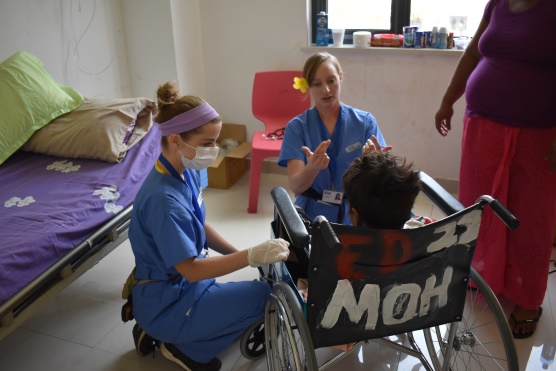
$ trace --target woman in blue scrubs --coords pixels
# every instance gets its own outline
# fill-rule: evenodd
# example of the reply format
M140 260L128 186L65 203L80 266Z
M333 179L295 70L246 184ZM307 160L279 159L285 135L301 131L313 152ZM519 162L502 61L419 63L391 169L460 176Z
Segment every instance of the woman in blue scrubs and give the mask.
M315 106L287 123L278 164L287 168L290 188L296 196L295 204L302 208L310 219L323 215L331 222L351 225L348 213L348 207L343 194L342 176L354 159L359 157L364 153L375 150L385 152L391 149L386 143L372 114L341 103L340 98L342 79L342 70L337 58L325 51L309 57L303 69L303 79L299 79L294 86L304 92L307 87Z
M267 282L254 281L219 284L214 279L250 265L254 267L286 259L289 253L287 242L281 239L269 240L248 249L239 251L218 234L205 220L205 209L197 171L208 167L219 153L216 144L222 125L219 114L207 103L195 96L180 96L175 83L165 83L157 91L159 112L154 121L159 122L162 135L162 152L135 199L129 232L129 236L136 262L135 278L138 282L132 289L132 311L137 323L132 331L138 353L144 355L153 351L155 338L161 342L160 348L163 355L187 370L219 370L222 364L216 356L249 327L263 317L265 304L271 290ZM208 257L208 248L220 252L221 256Z

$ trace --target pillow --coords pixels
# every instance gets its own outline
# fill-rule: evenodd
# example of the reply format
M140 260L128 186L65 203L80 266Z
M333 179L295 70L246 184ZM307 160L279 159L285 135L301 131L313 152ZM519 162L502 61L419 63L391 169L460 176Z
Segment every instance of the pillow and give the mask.
M118 162L122 161L127 151L147 134L152 126L152 116L156 111L156 106L154 102L145 98L107 99L86 99L81 106L72 111L57 118L38 131L22 146L20 150L62 157L96 159L111 162Z
M74 109L82 103L83 99L79 93L71 88L57 83L43 67L42 61L27 52L20 51L3 61L0 66L0 164L21 147L32 135L36 131L48 123L53 119Z

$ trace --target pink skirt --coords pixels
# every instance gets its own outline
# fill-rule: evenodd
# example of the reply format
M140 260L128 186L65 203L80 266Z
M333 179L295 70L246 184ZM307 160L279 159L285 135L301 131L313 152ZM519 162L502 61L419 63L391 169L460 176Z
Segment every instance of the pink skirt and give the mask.
M466 207L474 203L480 195L490 195L504 204L520 221L520 226L514 231L509 230L497 216L487 207L483 216L473 263L474 268L480 273L496 294L502 294L516 304L526 309L532 310L537 309L544 299L547 283L553 236L556 219L556 173L549 174L549 163L545 157L552 141L556 136L556 127L545 129L528 129L509 127L484 118L465 117L464 122L459 189L458 197Z

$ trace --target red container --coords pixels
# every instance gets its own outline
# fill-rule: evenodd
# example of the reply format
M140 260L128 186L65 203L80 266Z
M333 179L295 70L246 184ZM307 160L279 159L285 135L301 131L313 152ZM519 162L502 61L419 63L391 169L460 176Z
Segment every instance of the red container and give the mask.
M371 46L382 47L403 47L403 35L399 34L374 34L371 39Z

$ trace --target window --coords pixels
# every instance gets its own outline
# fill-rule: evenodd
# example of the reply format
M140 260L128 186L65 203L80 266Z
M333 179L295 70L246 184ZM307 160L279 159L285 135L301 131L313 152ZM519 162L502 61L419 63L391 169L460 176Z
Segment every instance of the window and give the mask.
M329 16L328 23L328 28L345 28L345 37L344 44L353 44L353 32L361 30L368 30L374 33L402 33L402 27L408 25L410 14L410 0L311 0L312 16L311 15L312 31L312 43L315 43L316 27L315 23L316 15L321 11L327 12Z
M342 28L346 30L344 44L353 44L353 32L360 30L367 30L373 33L391 33L402 34L404 25L418 26L420 30L431 30L434 26L447 28L449 32L454 32L454 36L472 36L481 21L485 6L488 0L311 0L311 10L312 43L315 43L316 27L315 23L316 15L321 11L325 11L328 15L328 28Z
M448 32L454 32L454 36L458 37L465 36L472 37L478 27L483 15L487 0L467 0L463 1L459 0L411 0L411 14L410 21L411 25L417 26L423 30L430 30L435 26L447 28Z

